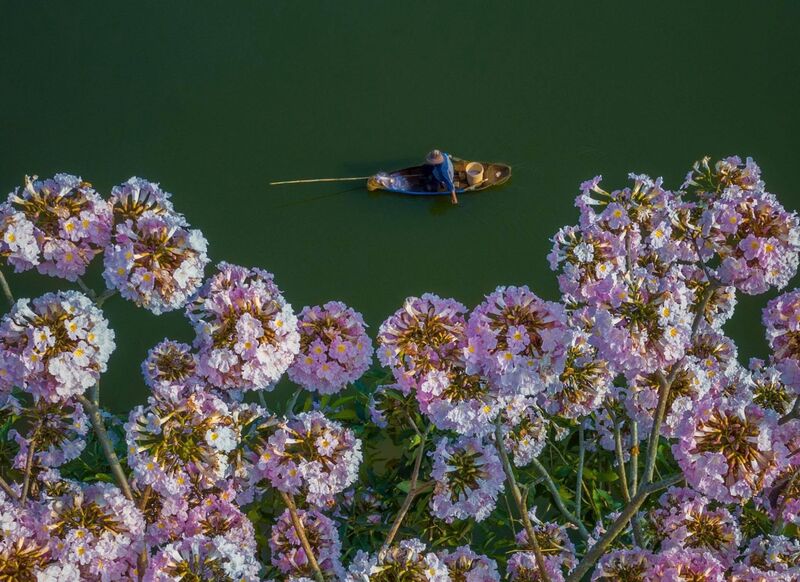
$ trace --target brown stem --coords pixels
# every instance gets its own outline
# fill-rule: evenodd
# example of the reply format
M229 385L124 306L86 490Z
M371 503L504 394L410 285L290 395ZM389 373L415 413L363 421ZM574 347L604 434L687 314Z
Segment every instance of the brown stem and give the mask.
M20 496L20 504L24 506L26 502L29 492L31 480L31 475L33 467L33 460L35 452L36 440L36 435L34 434L31 439L28 448L24 472L24 477L21 495Z
M0 287L10 307L14 307L15 301L12 292L7 280L4 275L0 269Z
M503 438L501 424L498 422L495 429L495 445L501 459L509 488L518 510L530 544L533 550L538 568L541 574L541 578L543 582L550 582L543 555L530 519L526 505L519 488L507 453L503 444Z
M135 501L132 491L119 461L107 432L100 410L95 404L83 395L78 395L77 399L88 412L90 420L115 480L125 496L131 501Z
M430 429L430 425L421 436L418 450L416 455L408 492L394 521L381 549L381 555L385 554L390 546L399 530L406 515L414 499L420 492L417 483L421 466L425 451L425 446Z
M306 535L304 527L298 515L297 510L292 497L283 491L279 491L290 513L291 520L308 560L314 571L314 577L317 582L325 582L324 576Z
M0 476L0 488L13 500L18 498L17 494L5 480Z
M148 552L147 548L143 548L139 556L137 565L139 574L139 580L142 580L143 577L148 565ZM138 507L141 513L145 513L147 504L153 492L152 486L147 485L140 496Z
M666 409L669 396L670 388L678 369L678 362L673 367L668 378L660 371L656 373L659 384L659 398L652 425L648 441L644 473L642 480L642 484L648 484L652 479L657 457L657 452L661 429L662 424L666 414Z
M683 475L676 475L655 483L643 484L630 503L625 506L619 516L606 532L588 552L567 578L565 582L580 582L584 576L600 557L604 554L606 549L622 531L650 494L662 489L678 483L684 479Z

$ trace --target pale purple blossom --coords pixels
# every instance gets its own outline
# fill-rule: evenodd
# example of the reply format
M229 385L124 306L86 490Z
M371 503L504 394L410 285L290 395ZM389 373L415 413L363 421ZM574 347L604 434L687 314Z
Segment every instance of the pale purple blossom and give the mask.
M106 483L96 483L83 486L76 492L71 492L50 501L48 505L47 527L50 533L50 551L54 561L73 564L81 573L83 579L114 581L134 575L140 552L144 549L144 519L133 501L128 500L117 487Z
M498 496L503 489L505 479L502 464L492 445L484 443L481 439L474 437L461 437L453 441L443 438L439 441L435 450L431 455L433 459L433 468L430 476L435 480L433 497L431 499L431 510L434 515L449 523L456 519L474 519L479 522L489 516L494 509Z
M112 225L111 205L99 196L88 182L70 174L56 174L53 178L42 180L26 177L25 186L10 193L7 202L0 204L0 257L5 256L17 271L26 271L36 266L40 273L73 281L84 274L89 263L109 242Z
M603 555L598 562L591 578L592 582L617 582L621 581L630 582L652 582L652 568L656 561L656 556L649 551L638 548L633 549L620 549L611 551Z
M507 573L509 582L542 582L544 579L538 565L535 555L532 551L515 551L508 560ZM545 562L545 567L548 577L551 582L564 582L565 579L560 567L556 562Z
M487 556L475 553L469 546L461 546L452 551L445 550L438 552L439 558L447 567L451 580L462 582L500 582L500 575L495 561Z
M210 537L199 535L171 543L157 550L151 559L143 578L144 582L172 582L183 579L212 580L222 582L259 582L259 565L253 553L222 536Z
M144 486L149 485L164 495L184 494L191 490L208 491L233 475L234 468L230 463L231 452L238 442L239 436L237 418L240 405L223 401L209 392L196 391L185 395L168 396L164 394L151 397L147 406L139 406L132 410L125 427L128 450L128 463L137 479Z
M201 285L205 267L209 260L206 254L207 242L199 230L191 229L182 215L168 211L158 205L145 204L142 208L135 206L136 210L129 212L120 209L120 205L129 198L121 198L116 200L112 198L116 220L111 244L105 248L103 276L109 289L116 289L125 298L157 315L183 307Z
M457 356L464 337L466 307L453 299L444 299L434 294L427 293L419 297L410 297L406 299L403 306L381 324L377 340L378 345L377 354L381 364L391 369L397 382L405 387L416 387L426 374L435 370L446 370Z
M636 372L649 373L673 364L683 356L691 338L692 315L690 310L692 298L689 290L681 279L671 274L662 277L652 276L640 269L624 278L613 277L606 279L590 302L594 324L591 341L598 349L600 355L629 377Z
M341 563L341 546L336 524L328 517L316 510L305 510L299 509L297 513L313 551L314 556L326 578L339 580L344 577L344 570ZM287 509L277 519L272 528L269 540L272 564L283 574L289 577L314 577L314 571L303 548Z
M417 539L409 539L395 543L379 555L370 555L361 550L357 552L349 567L344 582L391 582L399 580L412 580L422 582L451 582L446 564L433 552L428 552L424 543Z
M147 359L141 365L142 375L146 384L154 391L179 392L198 384L200 380L197 375L197 357L189 345L171 340L165 339L148 351Z
M711 198L700 222L705 243L716 253L720 261L715 274L723 284L731 285L748 294L762 294L772 287L780 289L786 286L797 270L800 247L800 227L796 213L788 213L773 195L760 188L750 190L732 186Z
M762 320L766 330L766 336L773 354L777 368L781 371L785 383L800 390L800 290L794 290L791 292L785 293L769 302L763 312Z
M504 398L502 402L503 410L503 421L501 429L503 436L505 448L512 453L514 465L518 467L523 467L531 463L533 459L540 455L546 444L548 422L544 417L533 398L521 396L510 396Z
M737 582L762 582L766 580L770 582L794 582L800 578L800 541L779 535L768 535L764 536L758 536L751 540L744 552L740 564L734 567L733 574L733 580Z
M207 280L185 312L194 325L196 336L194 344L199 353L199 373L213 386L226 390L270 390L289 367L300 349L300 336L297 329L297 320L291 308L274 282L272 274L257 268L251 269L224 263L219 263L217 273Z
M544 390L558 379L564 368L566 352L571 340L571 335L567 327L565 310L562 305L542 300L526 287L500 286L492 293L473 311L469 319L467 347L463 348L470 373L481 372L497 383L502 390L512 393L535 394Z
M355 437L353 432L335 421L331 421L319 412L308 412L280 422L272 433L261 446L254 449L256 473L280 490L294 495L302 491L310 504L323 507L337 494L343 491L355 482L362 457L360 440Z
M33 458L34 466L44 468L57 467L78 457L86 445L85 438L89 429L89 421L81 405L71 400L56 402L51 402L41 399L20 410L21 420L7 435L18 443L19 449L12 463L15 468L23 471L32 441L35 451Z
M371 341L366 332L366 326L360 313L337 301L332 301L321 306L305 307L301 313L298 325L300 336L300 351L288 371L289 379L309 390L327 394L336 393L362 376L371 365L373 350Z
M421 382L417 391L417 398L422 412L441 430L451 430L464 435L484 435L494 430L493 424L502 407L497 394L492 388L488 379L478 374L468 374L462 361L457 361L447 371L435 370L428 373Z
M36 397L55 402L80 394L98 381L115 346L113 332L103 314L85 295L74 290L47 294L32 300L20 299L0 322L0 360L6 362L6 374L0 374L0 389L8 390L15 384Z
M787 454L785 446L774 437L778 418L770 411L765 411L757 405L726 398L707 398L697 403L693 409L687 410L677 427L678 442L673 447L673 453L689 484L712 499L725 503L745 501L769 485L775 477Z
M674 550L658 554L655 559L649 579L653 582L672 582L701 579L705 582L726 582L726 566L719 561L715 553L696 550Z

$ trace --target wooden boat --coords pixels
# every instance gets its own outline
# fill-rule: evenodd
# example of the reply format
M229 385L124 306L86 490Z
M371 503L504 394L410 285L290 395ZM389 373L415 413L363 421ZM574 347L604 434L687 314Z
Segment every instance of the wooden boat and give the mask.
M401 194L430 196L435 195L450 195L432 175L432 167L428 165L420 165L389 172L381 172L368 178L367 187L369 191L383 190ZM480 191L503 184L511 177L511 168L508 164L480 162L484 168L482 181L470 186L467 178L466 167L470 162L450 155L454 170L454 183L457 194Z

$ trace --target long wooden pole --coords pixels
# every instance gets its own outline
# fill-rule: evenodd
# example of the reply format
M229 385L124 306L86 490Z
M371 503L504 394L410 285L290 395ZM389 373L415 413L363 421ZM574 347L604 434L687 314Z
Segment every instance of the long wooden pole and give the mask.
M338 182L349 181L364 180L369 178L372 176L363 176L361 177L330 178L305 179L270 182L270 186L290 184L314 183L323 182Z

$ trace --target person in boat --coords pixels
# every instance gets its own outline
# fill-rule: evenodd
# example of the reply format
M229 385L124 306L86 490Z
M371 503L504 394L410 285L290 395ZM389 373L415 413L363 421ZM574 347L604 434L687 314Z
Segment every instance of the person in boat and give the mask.
M452 204L458 204L458 200L454 183L454 171L452 162L449 155L437 149L433 149L426 157L426 162L432 169L432 176L437 183L451 193L451 200Z

